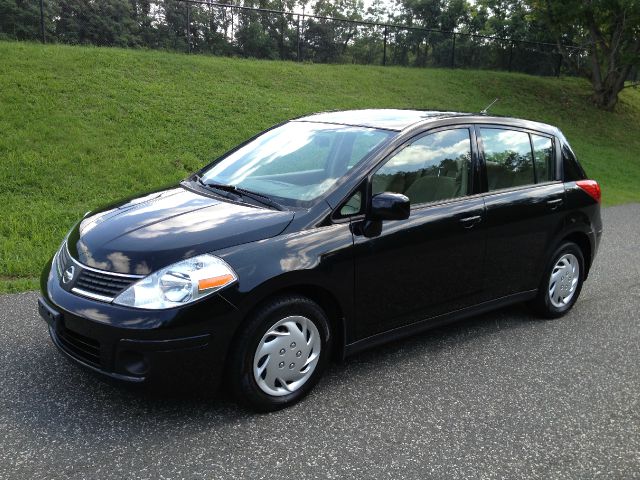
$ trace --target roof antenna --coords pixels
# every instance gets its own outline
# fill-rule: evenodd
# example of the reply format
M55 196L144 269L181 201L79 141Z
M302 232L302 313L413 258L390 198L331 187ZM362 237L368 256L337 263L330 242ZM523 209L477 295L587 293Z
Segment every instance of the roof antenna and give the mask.
M485 115L487 114L489 109L499 100L499 98L495 98L491 103L480 112L480 114Z

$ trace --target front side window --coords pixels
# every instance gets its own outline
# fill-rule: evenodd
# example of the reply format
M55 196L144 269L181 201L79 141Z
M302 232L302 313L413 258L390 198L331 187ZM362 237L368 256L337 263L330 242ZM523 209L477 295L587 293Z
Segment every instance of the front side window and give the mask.
M395 135L395 132L370 128L297 121L292 121L264 133L237 150L220 158L204 171L201 176L202 182L229 185L253 191L287 203L304 204L318 198L334 186L337 181L348 172L349 167L358 163L373 150Z
M471 148L470 133L467 128L440 131L423 136L411 143L395 154L374 174L372 181L372 191L374 195L383 192L401 193L409 197L412 205L461 197L468 193L468 183L471 160Z
M527 133L513 130L494 128L480 128L482 140L488 185L489 191L531 184L535 182L531 144Z

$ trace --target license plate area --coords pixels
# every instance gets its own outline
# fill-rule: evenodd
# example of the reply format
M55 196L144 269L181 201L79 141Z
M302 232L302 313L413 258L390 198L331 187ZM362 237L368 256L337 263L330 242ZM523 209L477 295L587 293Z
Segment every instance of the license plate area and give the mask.
M41 316L47 323L53 327L57 327L62 319L62 314L54 309L48 305L40 298L38 300L38 309Z

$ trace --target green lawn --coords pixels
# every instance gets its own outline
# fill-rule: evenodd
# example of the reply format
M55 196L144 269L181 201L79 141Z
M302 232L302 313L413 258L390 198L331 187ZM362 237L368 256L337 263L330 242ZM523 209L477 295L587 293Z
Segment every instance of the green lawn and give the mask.
M311 112L332 109L387 107L479 111L497 96L501 99L492 111L551 123L563 128L589 174L602 183L605 205L640 200L640 90L626 89L616 113L600 112L588 103L589 85L583 80L568 78L541 78L498 72L339 65L319 65L193 56L160 52L0 42L0 292L34 289L42 265L53 252L69 226L91 208L143 190L174 183L240 141L277 122Z

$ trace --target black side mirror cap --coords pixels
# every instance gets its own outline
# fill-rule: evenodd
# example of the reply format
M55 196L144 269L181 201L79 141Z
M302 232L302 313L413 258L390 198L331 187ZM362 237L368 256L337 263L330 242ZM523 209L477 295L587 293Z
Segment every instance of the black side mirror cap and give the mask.
M402 194L388 192L384 192L373 196L371 202L371 206L367 218L371 220L403 220L409 218L410 212L410 201L408 197Z

